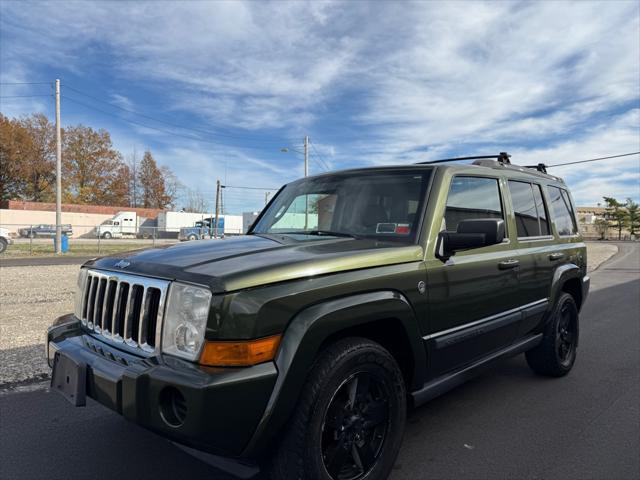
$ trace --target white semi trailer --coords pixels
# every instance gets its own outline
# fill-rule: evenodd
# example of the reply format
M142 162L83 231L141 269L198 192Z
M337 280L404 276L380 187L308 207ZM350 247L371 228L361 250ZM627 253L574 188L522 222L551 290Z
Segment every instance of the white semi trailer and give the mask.
M123 211L119 212L110 219L105 221L102 225L96 227L96 235L106 239L115 238L134 237L138 236L141 229L140 227L146 222L147 218L138 216L136 212Z

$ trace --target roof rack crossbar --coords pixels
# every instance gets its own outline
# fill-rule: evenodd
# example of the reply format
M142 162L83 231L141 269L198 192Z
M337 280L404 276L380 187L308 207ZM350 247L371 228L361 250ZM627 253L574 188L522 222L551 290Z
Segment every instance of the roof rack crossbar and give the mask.
M461 157L442 159L422 162L418 162L418 164L433 164L465 160L495 159L499 162L506 164L510 164L510 155L505 152L501 152L497 155L471 156L465 157Z

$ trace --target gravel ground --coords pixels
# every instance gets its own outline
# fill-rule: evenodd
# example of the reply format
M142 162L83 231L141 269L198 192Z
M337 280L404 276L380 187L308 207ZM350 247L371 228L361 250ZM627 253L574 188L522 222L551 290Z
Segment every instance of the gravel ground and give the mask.
M44 378L50 373L44 355L44 336L46 329L56 317L73 310L73 294L79 265L66 265L62 266L8 267L0 268L0 386L4 384L11 384Z
M41 380L48 377L49 371L44 355L44 336L47 326L58 316L73 311L73 294L79 265L60 265L62 266L0 267L0 366L0 389L26 382ZM588 243L589 271L594 269L617 252L619 248L613 244L601 243Z

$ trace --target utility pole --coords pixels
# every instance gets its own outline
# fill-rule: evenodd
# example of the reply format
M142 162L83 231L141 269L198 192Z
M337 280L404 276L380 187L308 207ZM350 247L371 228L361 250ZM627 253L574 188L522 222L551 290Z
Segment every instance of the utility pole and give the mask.
M305 136L304 139L304 177L308 177L308 163L309 143L309 136Z
M220 210L220 199L221 187L220 180L217 180L216 185L216 191L215 214L215 227L214 225L215 238L218 238L218 225Z
M60 80L56 78L55 85L55 100L56 122L56 238L55 254L61 254L61 242L62 238L61 221L61 196L62 192L61 173L61 131L60 108Z
M309 137L307 134L304 138L304 177L306 178L308 175L308 164L309 142ZM307 230L308 226L308 209L309 205L308 200L308 195L305 195L305 218L304 229Z

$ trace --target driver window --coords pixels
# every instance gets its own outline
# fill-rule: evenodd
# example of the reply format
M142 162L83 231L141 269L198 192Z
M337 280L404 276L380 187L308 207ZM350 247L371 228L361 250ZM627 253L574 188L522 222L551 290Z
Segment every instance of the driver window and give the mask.
M443 227L448 231L456 231L459 221L470 219L486 219L493 218L504 219L498 182L497 178L455 176L452 180L448 196L444 218Z

